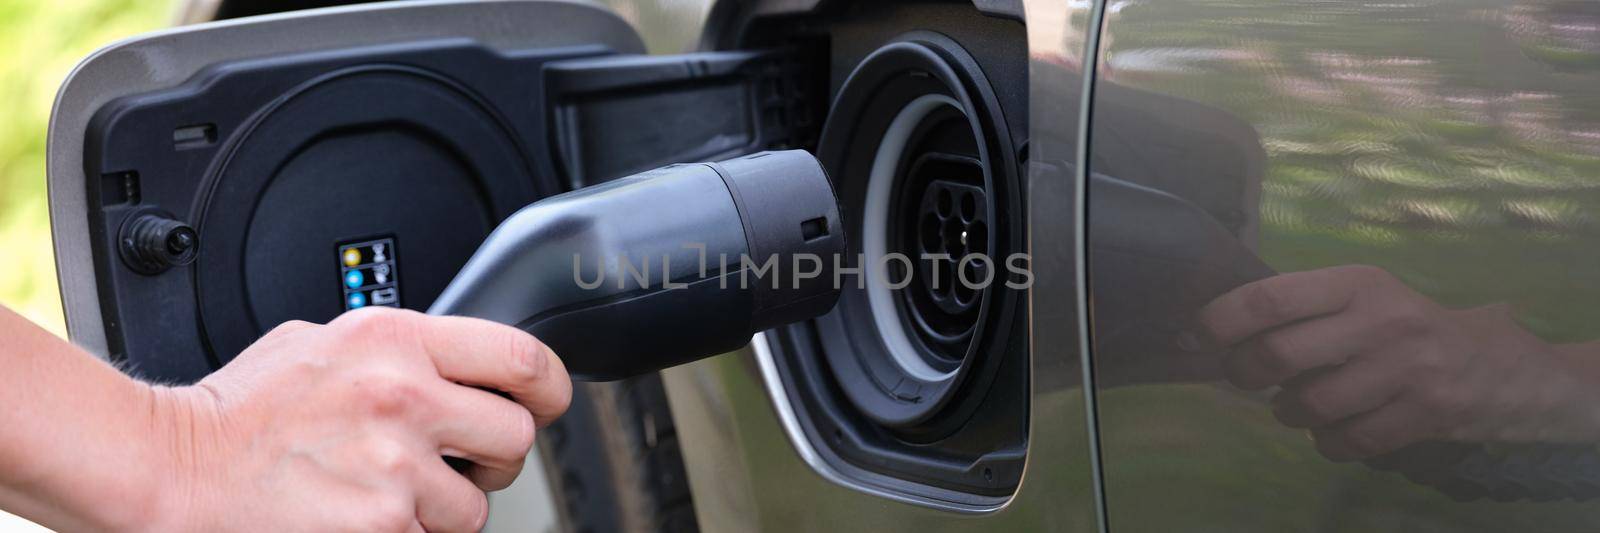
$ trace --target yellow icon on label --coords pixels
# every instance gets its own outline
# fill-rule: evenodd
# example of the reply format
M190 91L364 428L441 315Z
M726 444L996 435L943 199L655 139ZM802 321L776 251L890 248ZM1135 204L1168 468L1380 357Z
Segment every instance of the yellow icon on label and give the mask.
M344 265L349 267L353 267L360 264L362 260L362 255L359 249L351 248L344 251L342 258Z

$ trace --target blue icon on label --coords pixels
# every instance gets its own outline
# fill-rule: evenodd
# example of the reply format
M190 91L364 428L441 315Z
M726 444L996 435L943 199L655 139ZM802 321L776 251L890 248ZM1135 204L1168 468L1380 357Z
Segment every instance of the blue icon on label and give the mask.
M350 270L345 276L345 284L350 288L357 288L361 286L365 283L365 278L362 272L358 270Z
M361 308L367 305L367 299L365 295L361 293L351 293L347 299L347 307L352 310Z

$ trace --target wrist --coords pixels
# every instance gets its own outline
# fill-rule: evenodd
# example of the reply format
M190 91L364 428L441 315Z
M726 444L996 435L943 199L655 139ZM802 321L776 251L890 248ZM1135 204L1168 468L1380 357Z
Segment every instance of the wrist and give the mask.
M178 387L148 386L150 402L149 439L145 451L145 479L148 483L142 503L143 511L137 515L130 529L149 531L195 531L206 530L207 521L202 511L208 507L203 500L211 495L207 487L218 486L209 480L220 473L209 459L214 456L219 417L215 397L208 388L194 386Z

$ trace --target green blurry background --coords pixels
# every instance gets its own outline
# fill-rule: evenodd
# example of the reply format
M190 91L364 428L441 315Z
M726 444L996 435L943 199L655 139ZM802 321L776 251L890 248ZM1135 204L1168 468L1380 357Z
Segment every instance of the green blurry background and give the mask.
M174 3L160 0L0 0L0 302L56 333L65 334L53 259L45 180L46 173L45 154L49 114L57 88L78 61L100 46L135 34L159 28L170 22Z

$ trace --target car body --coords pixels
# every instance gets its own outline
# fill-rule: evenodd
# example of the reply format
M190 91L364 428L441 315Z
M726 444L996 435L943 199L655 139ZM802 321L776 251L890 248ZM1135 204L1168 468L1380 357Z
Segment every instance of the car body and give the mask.
M1424 296L1455 309L1509 302L1526 330L1549 343L1578 343L1595 337L1593 218L1600 164L1600 7L1584 1L1356 3L1183 1L771 2L615 1L601 8L542 1L506 9L504 21L532 22L545 12L571 13L571 27L539 26L552 36L529 38L527 26L479 24L503 5L460 18L439 17L450 1L370 5L278 17L278 22L224 22L135 43L92 60L67 84L51 131L52 208L72 339L113 358L100 305L108 264L90 251L90 208L69 198L82 187L88 112L116 97L175 86L216 62L313 49L462 35L508 48L601 41L624 53L672 54L797 46L807 58L827 123L781 142L836 155L835 183L860 179L848 153L882 149L867 118L859 128L834 112L849 107L852 80L885 45L912 43L954 66L948 86L977 133L975 180L988 195L994 239L1030 256L1031 286L1013 294L989 293L968 361L998 360L982 380L955 382L951 407L899 425L839 381L836 343L870 313L762 333L744 350L663 371L658 391L632 398L671 410L606 418L619 393L595 389L598 425L648 422L648 446L619 437L578 442L657 448L656 437L671 436L673 447L645 457L682 462L692 520L619 522L726 531L894 530L1227 531L1584 531L1600 522L1600 509L1584 502L1600 484L1592 440L1484 444L1467 440L1442 448L1395 464L1329 461L1305 434L1273 418L1271 395L1228 385L1215 355L1185 353L1171 344L1201 305L1250 279L1344 265L1375 265ZM559 460L495 498L494 530L525 528L562 516L573 527L594 524L560 495L573 488ZM252 2L189 9L195 19L265 10ZM335 16L394 24L331 37ZM865 225L872 202L845 194L846 217ZM605 18L608 9L627 21L642 40ZM1249 266L1225 262L1242 255L1262 258Z

